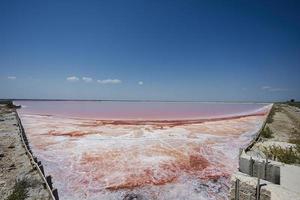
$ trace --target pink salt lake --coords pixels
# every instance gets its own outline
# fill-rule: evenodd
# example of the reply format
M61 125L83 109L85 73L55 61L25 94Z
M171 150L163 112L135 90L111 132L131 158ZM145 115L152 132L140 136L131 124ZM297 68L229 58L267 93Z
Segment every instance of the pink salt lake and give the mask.
M123 199L135 195L141 199L227 199L230 176L237 168L237 159L239 148L244 147L261 127L270 108L271 104L245 103L210 103L188 102L122 102L100 101L17 101L16 104L20 104L24 107L18 111L34 153L43 162L46 173L53 176L54 185L58 188L60 199L72 200L81 199Z

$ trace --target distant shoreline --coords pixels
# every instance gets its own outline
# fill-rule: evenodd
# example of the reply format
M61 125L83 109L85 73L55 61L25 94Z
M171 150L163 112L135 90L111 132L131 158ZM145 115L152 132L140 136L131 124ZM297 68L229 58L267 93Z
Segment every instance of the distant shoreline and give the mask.
M97 101L102 102L125 102L176 102L180 103L181 102L186 103L184 102L197 103L239 103L243 103L247 104L252 103L273 103L275 102L267 101L211 101L185 100L140 100L122 99L79 99L0 99L0 104L2 100L3 101L82 101L93 102Z
M50 117L55 116L55 117L72 119L77 120L91 120L95 121L97 125L101 124L102 125L157 125L176 126L192 124L198 124L207 122L211 122L229 120L244 118L246 117L263 116L267 115L269 112L268 110L267 112L247 114L233 115L226 116L213 118L202 118L176 119L108 119L92 118L72 117L56 115L48 114L38 114L40 113L25 114L23 115L31 116L35 116Z

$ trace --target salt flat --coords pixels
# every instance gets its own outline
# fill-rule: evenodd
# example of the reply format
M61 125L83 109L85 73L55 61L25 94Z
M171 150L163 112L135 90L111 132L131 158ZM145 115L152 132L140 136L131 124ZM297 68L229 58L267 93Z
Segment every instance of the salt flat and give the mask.
M76 119L68 117L49 116L23 113L21 117L33 150L43 162L47 173L53 175L54 183L59 190L61 199L121 199L129 196L136 195L141 199L226 199L227 197L230 175L236 170L238 149L249 142L251 138L262 125L265 115L260 113L256 115L195 123L184 123L177 125L158 123L117 124L112 121L108 121L89 119Z

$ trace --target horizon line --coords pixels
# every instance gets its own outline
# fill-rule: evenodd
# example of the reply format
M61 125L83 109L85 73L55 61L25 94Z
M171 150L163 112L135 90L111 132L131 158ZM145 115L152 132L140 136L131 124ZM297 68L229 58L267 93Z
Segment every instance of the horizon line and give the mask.
M192 102L198 103L196 102L203 103L267 103L284 102L282 101L233 101L235 100L230 101L226 101L218 100L219 101L213 100L209 100L205 101L201 100L156 100L138 99L140 100L132 99L66 99L60 98L56 99L38 98L0 98L0 101L103 101L108 102L106 101L117 102L189 102L193 103Z

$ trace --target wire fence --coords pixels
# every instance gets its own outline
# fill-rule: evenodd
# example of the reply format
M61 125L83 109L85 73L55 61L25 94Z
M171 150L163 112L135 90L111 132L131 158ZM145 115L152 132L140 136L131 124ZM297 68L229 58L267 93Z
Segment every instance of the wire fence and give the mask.
M46 176L44 170L44 168L40 160L39 162L37 158L33 154L26 135L24 128L21 122L21 120L16 110L15 111L16 118L18 122L19 132L20 137L25 150L27 156L28 156L33 167L37 170L41 177L43 182L44 186L48 191L52 200L59 200L58 192L56 188L53 187L52 178L51 176Z

